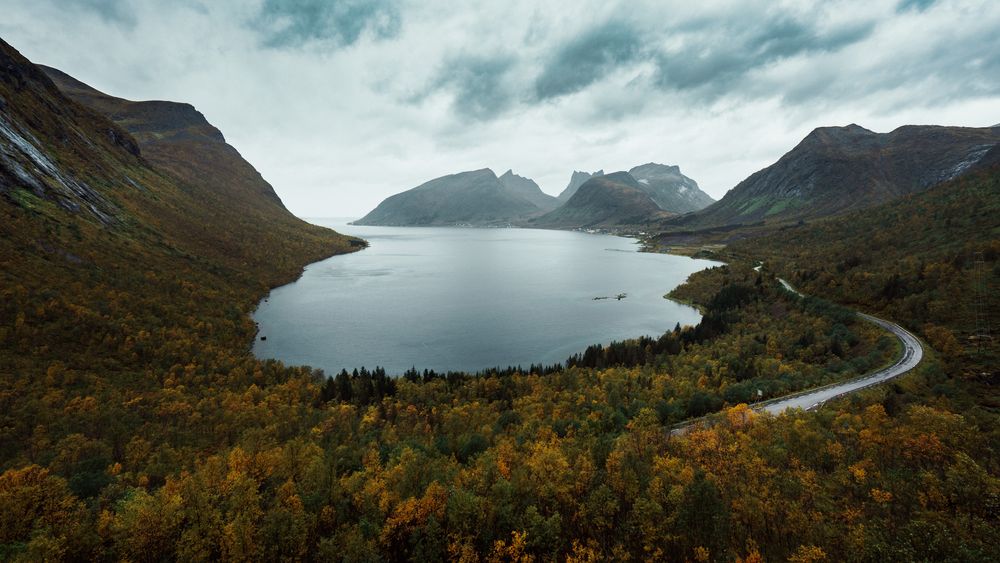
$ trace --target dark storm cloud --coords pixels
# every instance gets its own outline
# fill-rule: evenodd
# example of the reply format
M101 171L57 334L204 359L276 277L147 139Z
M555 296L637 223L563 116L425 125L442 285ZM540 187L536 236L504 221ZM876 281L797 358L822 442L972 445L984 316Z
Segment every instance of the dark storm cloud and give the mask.
M272 47L295 47L314 42L338 46L351 45L367 32L378 38L392 37L399 32L401 19L397 3L393 0L265 0L257 17L252 24L263 33L265 45Z
M442 65L434 89L450 89L454 97L453 108L460 115L482 120L496 117L512 105L514 95L505 77L514 63L514 58L506 55L489 57L469 56L456 57L448 60Z
M831 29L819 30L814 22L805 22L786 16L769 16L756 20L735 14L726 20L681 21L672 25L648 14L633 14L633 20L613 19L588 28L553 48L551 57L542 59L531 91L522 96L522 100L544 101L583 91L617 70L649 62L656 68L647 87L663 90L682 91L701 90L710 99L727 93L750 72L775 62L804 54L834 51L869 37L875 28L874 22L855 23ZM455 105L457 109L482 107L500 110L510 107L510 88L464 88L462 103ZM662 45L673 39L681 39L679 48L666 51ZM642 81L632 78L628 84L628 88L643 88ZM493 86L502 86L501 78L492 75ZM523 58L516 65L540 64ZM478 112L479 117L487 116L489 112Z
M927 9L934 4L935 4L936 0L901 0L897 6L896 10L901 13L902 12L910 10L923 11Z
M643 52L643 44L634 26L620 21L610 21L584 32L558 48L554 57L545 64L535 82L535 93L538 99L543 100L577 92L599 80L620 66L635 62Z
M714 29L697 30L687 36L683 47L672 52L657 54L657 73L656 82L660 87L671 90L699 90L711 98L730 92L734 85L751 72L775 62L800 55L834 51L867 38L875 29L874 23L870 22L822 32L805 23L784 17L762 21L755 25L745 21L733 22L720 28L716 22Z

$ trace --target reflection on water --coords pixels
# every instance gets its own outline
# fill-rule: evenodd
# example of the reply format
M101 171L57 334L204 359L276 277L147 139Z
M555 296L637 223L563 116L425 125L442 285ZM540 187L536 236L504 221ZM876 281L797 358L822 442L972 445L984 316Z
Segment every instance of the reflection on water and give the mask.
M370 241L370 247L357 253L332 258L310 265L298 281L273 290L254 315L266 340L257 340L253 349L259 358L276 358L290 364L307 364L332 372L345 368L384 366L391 373L400 373L411 366L439 370L478 370L486 367L560 362L590 345L644 335L658 335L678 324L694 324L700 319L696 310L661 298L665 293L711 263L674 256L638 253L631 239L570 232L523 229L404 228L350 226L337 221L315 221ZM613 296L627 293L627 299L593 300L600 296Z

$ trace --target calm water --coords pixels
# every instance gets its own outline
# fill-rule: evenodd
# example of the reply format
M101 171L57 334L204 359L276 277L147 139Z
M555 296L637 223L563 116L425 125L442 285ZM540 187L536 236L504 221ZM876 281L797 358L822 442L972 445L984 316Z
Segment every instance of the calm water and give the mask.
M313 221L368 240L370 248L348 255L338 256L310 265L298 281L273 290L254 316L266 341L256 340L254 351L259 358L277 358L289 364L314 366L330 372L379 365L397 374L413 366L422 369L473 371L494 366L559 362L593 344L646 335L656 336L680 324L696 324L701 317L695 309L664 299L663 295L710 262L668 255L637 253L635 241L618 237L549 230L373 227L352 226L337 220ZM594 298L627 293L624 300Z

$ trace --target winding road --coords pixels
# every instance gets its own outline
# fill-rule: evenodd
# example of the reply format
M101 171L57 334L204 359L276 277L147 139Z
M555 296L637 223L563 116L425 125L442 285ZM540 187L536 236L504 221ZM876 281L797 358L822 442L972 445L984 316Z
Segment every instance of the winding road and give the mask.
M752 405L753 410L765 411L772 414L778 414L790 408L800 408L807 410L817 407L834 398L889 380L905 373L916 367L922 359L923 349L918 339L909 332L894 323L858 312L859 316L877 325L894 334L903 344L903 356L892 366L846 381Z
M859 312L860 317L890 332L898 338L903 347L903 353L900 359L892 365L874 372L860 376L850 380L783 396L750 405L753 410L776 415L793 408L808 410L818 407L830 400L892 379L908 372L919 364L923 356L923 348L920 342L913 334L892 322ZM674 427L671 434L681 434L704 419L698 419ZM800 293L784 279L777 279L785 289L801 297Z

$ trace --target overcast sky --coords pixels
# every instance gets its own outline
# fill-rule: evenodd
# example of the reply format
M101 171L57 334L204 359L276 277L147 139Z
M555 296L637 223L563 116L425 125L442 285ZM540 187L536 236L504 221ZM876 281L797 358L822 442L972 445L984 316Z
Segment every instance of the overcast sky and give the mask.
M677 165L716 199L749 174L772 163L815 127L856 123L881 133L907 123L988 126L1000 122L1000 2L993 0L890 0L775 2L553 0L468 3L430 0L262 0L243 2L216 0L0 0L0 36L33 61L56 67L105 92L130 99L166 99L193 103L264 176L294 213L304 217L361 216L387 196L447 173L489 167L499 174L510 168L555 195L565 187L573 170L619 170L650 161Z

